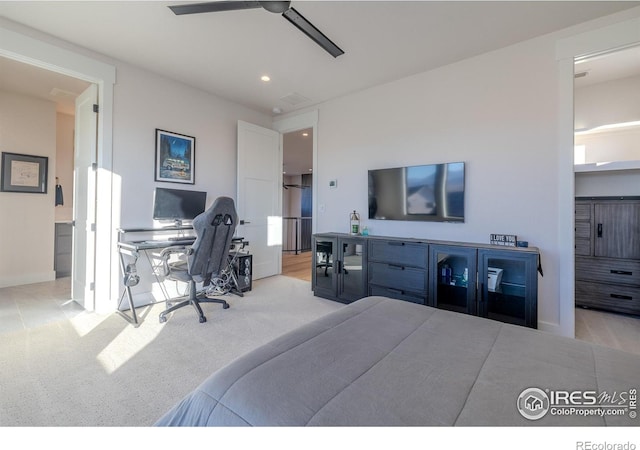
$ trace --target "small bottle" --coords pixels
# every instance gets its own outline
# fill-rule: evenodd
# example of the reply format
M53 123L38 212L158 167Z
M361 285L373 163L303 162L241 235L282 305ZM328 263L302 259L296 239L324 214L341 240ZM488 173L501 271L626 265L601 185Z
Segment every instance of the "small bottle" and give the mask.
M462 282L464 286L467 286L468 282L468 268L465 268L463 274L462 278Z
M351 213L350 218L350 234L355 236L359 234L360 230L360 217L358 213L355 210Z
M369 231L367 226L366 225L362 227L362 233L361 231L362 236L367 236L369 235Z

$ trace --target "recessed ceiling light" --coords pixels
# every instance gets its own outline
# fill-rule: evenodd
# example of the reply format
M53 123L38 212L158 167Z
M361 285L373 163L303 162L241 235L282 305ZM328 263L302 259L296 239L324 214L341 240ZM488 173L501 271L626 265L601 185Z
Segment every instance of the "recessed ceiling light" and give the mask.
M302 135L303 137L307 137L309 134L307 132L303 132Z
M264 82L269 82L271 80L269 76L267 75L263 75L262 77L261 75L261 80Z
M311 172L314 170L311 168L308 169L310 173Z

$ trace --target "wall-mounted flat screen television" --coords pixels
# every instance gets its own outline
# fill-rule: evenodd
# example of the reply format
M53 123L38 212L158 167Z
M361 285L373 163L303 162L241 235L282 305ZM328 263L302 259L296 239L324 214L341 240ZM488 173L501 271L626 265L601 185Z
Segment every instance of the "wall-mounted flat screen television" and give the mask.
M184 220L192 220L205 210L206 202L206 192L177 189L159 188L155 188L153 218L156 220L172 220L179 224Z
M447 163L369 170L368 179L369 219L412 221L464 222L465 162Z

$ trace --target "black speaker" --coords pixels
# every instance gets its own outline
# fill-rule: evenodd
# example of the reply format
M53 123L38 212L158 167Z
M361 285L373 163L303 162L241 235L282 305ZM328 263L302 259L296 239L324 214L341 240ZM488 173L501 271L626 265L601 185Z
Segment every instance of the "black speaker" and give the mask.
M250 291L252 288L252 255L248 254L241 253L236 255L237 256L233 265L233 269L237 279L238 283L238 289L242 292ZM230 257L236 256L233 252L230 255Z

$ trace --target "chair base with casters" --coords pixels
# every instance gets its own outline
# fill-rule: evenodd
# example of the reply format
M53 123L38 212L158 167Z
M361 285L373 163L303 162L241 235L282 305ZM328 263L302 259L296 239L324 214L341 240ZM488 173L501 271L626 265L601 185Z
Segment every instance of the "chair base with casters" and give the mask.
M195 309L198 314L200 323L206 322L206 318L201 307L200 303L215 303L222 304L224 309L228 309L229 305L225 300L221 299L208 297L202 292L196 292L196 283L193 281L189 281L189 294L185 297L185 300L179 301L179 303L174 304L159 314L159 322L163 323L167 321L166 315L178 309L191 304Z

